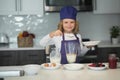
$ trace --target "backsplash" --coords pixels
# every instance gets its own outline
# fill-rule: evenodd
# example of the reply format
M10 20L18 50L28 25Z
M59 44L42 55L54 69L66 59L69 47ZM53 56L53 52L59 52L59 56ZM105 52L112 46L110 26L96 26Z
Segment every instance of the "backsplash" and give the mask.
M55 19L55 22L53 21L52 20L53 17L49 17L48 14L49 16L48 12L44 17L42 17L38 15L25 15L23 16L19 15L15 16L14 14L14 16L12 15L0 16L0 33L4 32L5 33L9 36L10 40L10 42L17 42L17 37L20 32L27 30L27 31L35 34L36 38L35 37L34 41L36 44L37 46L39 41L43 36L44 36L50 32L58 28L56 26L59 20L57 22ZM59 17L59 15L56 15L56 17ZM51 26L51 24L54 24L54 26Z
M41 17L38 15L39 16L35 15L31 15L33 16L28 15L22 16L18 15L20 16L15 16L9 15L7 16L1 16L0 19L1 19L0 22L0 32L4 32L8 34L9 37L15 37L19 34L18 33L23 31L26 30L33 33L38 37L42 36L41 35L42 33L42 35L46 34L47 31L48 33L48 27L51 32L53 28L50 26L49 25L51 24L48 24L52 22L50 21L44 17Z
M11 15L0 16L0 32L2 32L7 33L10 38L16 38L20 31L21 32L23 31L26 30L35 34L36 36L36 44L38 44L39 40L44 36L54 30L57 29L57 25L59 21L59 14L57 13L46 13L44 16L34 15L15 16ZM93 40L109 40L110 35L109 34L109 28L114 25L120 25L120 15L106 15L108 14L104 15L99 15L95 14L88 12L90 13L85 12L87 13L78 13L77 18L80 24L80 32L83 38L89 38Z

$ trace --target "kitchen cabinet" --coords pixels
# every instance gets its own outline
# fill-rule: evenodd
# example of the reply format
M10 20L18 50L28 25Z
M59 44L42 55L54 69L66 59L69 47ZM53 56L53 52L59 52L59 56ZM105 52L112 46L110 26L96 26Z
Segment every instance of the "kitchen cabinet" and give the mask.
M20 51L18 52L19 56L19 63L20 65L31 64L39 64L47 62L46 61L45 54L44 50L31 50L27 51L29 50L23 50L25 51Z
M95 0L94 9L94 13L97 14L107 14L120 13L120 0Z
M17 55L15 51L14 52L12 51L0 51L0 66L4 66L13 65L17 65L18 63L17 64L18 60Z
M116 56L120 58L120 47L103 47L105 48L101 47L103 48L98 48L98 61L107 62L108 62L108 55L112 53L116 53L114 54L118 55Z
M95 62L97 60L98 52L98 47L96 46L92 47L95 49L93 50L91 49L87 51L87 52L83 57L83 59L79 62L82 63L88 63Z
M12 14L17 14L17 0L0 0L0 13L1 15Z
M43 1L45 0L0 0L0 15L10 15L8 14L17 15L37 15L35 14L39 15L43 15L44 11L43 10Z
M0 51L0 66L5 66L18 65L33 64L41 64L46 62L46 59L45 50L12 50L8 51Z
M20 2L19 14L30 14L35 15L36 14L43 15L44 11L43 13L44 9L43 11L43 0L19 0Z

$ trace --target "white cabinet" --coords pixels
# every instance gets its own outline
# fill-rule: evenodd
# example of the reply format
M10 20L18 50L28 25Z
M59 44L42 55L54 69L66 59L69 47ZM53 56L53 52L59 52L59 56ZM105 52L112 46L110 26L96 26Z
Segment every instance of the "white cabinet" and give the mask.
M20 2L19 14L30 14L34 15L35 14L39 14L43 15L43 0L19 0Z
M40 14L38 15L43 15L44 12L43 7L43 0L0 0L0 14L2 15L6 15L10 14L15 15L29 15L27 14L33 15Z
M95 0L95 5L94 6L95 10L94 8L94 13L99 14L109 14L116 13L120 13L120 0Z
M12 14L16 14L17 12L16 13L17 9L17 0L0 0L0 13L1 15Z

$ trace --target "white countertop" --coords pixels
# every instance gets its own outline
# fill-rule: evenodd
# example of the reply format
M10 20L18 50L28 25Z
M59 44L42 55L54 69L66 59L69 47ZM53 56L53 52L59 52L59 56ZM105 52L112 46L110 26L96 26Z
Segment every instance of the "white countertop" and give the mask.
M6 51L9 50L7 51L14 50L40 50L45 48L39 47L28 47L26 48L0 48L0 51Z
M108 69L100 71L96 71L88 69L86 64L84 68L85 69L77 70L79 71L74 71L66 70L62 68L55 70L50 70L40 69L39 74L34 76L30 76L14 77L5 77L5 80L120 80L120 67L116 69Z
M17 46L17 43L10 43L9 46L4 47L0 47L0 51L11 50L38 50L45 49L45 48L39 45L35 45L32 47L24 47L22 48L21 46L21 48Z
M9 45L4 47L0 47L0 51L9 50L37 50L46 49L44 47L40 46L39 41L41 39L34 39L34 43L33 47L29 47L19 48L17 44L17 37L13 38L15 37L10 37Z
M120 47L120 43L116 44L113 44L109 41L101 41L98 45L99 48L103 48L108 47L112 48L113 46L113 48L116 47Z
M11 43L9 46L5 47L0 47L0 51L9 50L36 50L45 49L45 48L41 46L38 44L39 45L34 45L33 47L19 48L18 49L17 43ZM109 48L120 47L120 43L118 44L113 44L109 41L102 41L98 44L98 48Z

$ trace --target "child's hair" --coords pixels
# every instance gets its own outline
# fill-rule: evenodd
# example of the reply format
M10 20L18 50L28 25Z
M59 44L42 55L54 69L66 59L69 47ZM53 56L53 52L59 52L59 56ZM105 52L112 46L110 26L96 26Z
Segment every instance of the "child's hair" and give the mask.
M74 35L75 34L79 33L79 25L78 21L75 21L75 28L73 30ZM58 24L58 29L63 32L64 32L63 25L63 21L61 20Z

